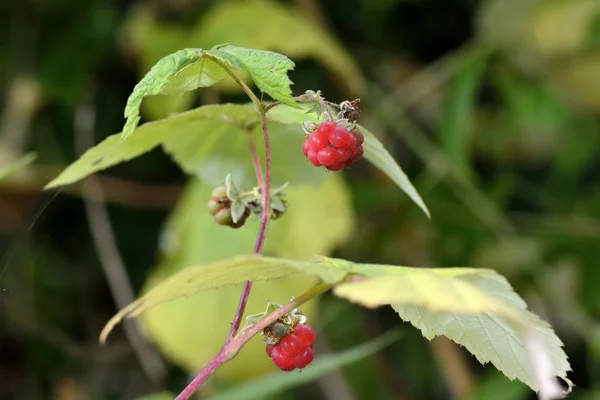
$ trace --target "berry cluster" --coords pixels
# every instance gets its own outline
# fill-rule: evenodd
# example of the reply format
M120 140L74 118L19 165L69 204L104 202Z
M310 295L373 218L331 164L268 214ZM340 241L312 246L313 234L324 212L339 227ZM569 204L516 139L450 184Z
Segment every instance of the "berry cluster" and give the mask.
M322 166L331 171L337 171L351 166L353 162L362 158L364 151L362 145L364 141L364 137L356 128L350 132L345 126L337 125L331 121L324 121L305 140L302 147L303 152L313 166Z
M277 344L267 344L266 349L267 354L278 368L284 371L291 371L297 368L302 369L312 362L314 357L314 351L312 345L315 338L315 334L312 328L304 324L299 324L294 327L293 332L283 336Z
M217 186L211 193L211 197L207 204L208 212L213 215L216 223L220 225L226 225L236 229L243 226L251 211L247 208L241 218L235 223L234 223L231 211L231 201L227 196L227 191L225 186Z

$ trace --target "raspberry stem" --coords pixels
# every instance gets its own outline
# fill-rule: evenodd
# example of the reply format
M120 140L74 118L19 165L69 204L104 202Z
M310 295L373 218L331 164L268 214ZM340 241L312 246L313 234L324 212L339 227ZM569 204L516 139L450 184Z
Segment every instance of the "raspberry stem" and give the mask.
M186 400L222 365L235 357L243 346L254 336L284 316L308 301L328 291L333 286L325 283L320 283L282 307L276 310L254 325L246 325L230 342L225 344L218 353L205 367L174 400Z
M233 78L252 101L259 116L265 151L265 168L263 176L261 164L251 136L249 140L249 147L252 158L258 185L261 190L261 197L262 209L260 225L253 252L260 255L265 240L269 219L270 186L271 176L270 159L271 159L269 138L266 114L267 108L229 66L219 60L214 59ZM187 399L224 363L232 359L249 339L267 326L268 324L258 328L264 320L250 329L241 331L236 337L252 287L252 281L245 281L239 302L227 337L220 351L186 387L176 398L176 400L183 400ZM314 294L299 302L302 296L287 304L293 304L289 310L293 309L316 295ZM273 315L280 313L285 316L286 305L267 317L270 319L269 325L279 317ZM318 294L328 289L328 287Z

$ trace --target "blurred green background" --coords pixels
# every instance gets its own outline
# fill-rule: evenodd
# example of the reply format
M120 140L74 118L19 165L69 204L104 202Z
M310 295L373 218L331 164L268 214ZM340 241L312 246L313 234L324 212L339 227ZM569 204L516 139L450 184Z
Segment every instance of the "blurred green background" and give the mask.
M290 213L272 224L266 254L305 259L320 253L362 262L423 266L470 266L492 268L505 275L531 308L550 322L566 345L576 387L570 398L580 400L600 399L600 136L600 2L594 0L472 0L223 1L7 0L0 3L0 25L6 28L0 44L0 168L33 151L38 155L34 163L0 181L0 399L133 399L156 392L176 393L219 348L233 315L240 287L224 288L161 306L145 315L137 327L117 328L105 346L98 345L99 330L124 301L181 268L252 251L257 222L235 231L213 225L204 208L212 184L224 178L204 168L197 179L185 175L160 149L96 175L93 179L49 193L40 189L85 149L122 128L124 102L135 84L159 58L183 47L211 47L219 42L282 52L297 62L291 77L295 94L320 89L331 102L361 97L362 123L379 137L413 181L433 215L431 221L381 173L363 161L341 174L324 174L305 164L294 170L300 184L290 183ZM467 399L525 400L536 396L522 384L509 381L444 338L427 342L415 328L401 322L391 309L365 310L328 295L305 307L318 334L318 354L343 352L395 328L401 337L382 351L262 399ZM199 397L208 398L273 371L260 340L256 340L203 387ZM180 96L147 98L143 105L143 122L204 104L248 101L230 83ZM313 283L291 280L263 283L255 287L248 312L260 312L268 301L285 302ZM211 154L215 167L247 165L247 159L229 159L222 145Z

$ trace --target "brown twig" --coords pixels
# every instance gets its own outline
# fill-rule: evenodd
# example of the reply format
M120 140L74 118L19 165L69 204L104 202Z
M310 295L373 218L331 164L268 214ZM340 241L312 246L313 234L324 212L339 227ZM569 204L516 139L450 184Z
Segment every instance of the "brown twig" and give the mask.
M119 310L135 300L133 289L128 277L124 263L119 253L110 222L108 212L103 200L103 193L93 176L87 179L87 183L83 188L84 202L91 235L114 300ZM143 337L135 321L126 321L124 326L127 337L146 374L153 383L158 384L162 382L166 373L166 369L162 360L157 352ZM93 132L95 120L95 111L90 104L81 104L76 108L75 119L75 147L80 154L93 145Z

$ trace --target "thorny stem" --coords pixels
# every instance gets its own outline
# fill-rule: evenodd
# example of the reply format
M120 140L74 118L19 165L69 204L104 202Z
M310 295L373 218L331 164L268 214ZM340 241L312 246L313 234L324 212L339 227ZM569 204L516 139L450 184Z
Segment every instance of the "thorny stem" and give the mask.
M331 288L331 284L321 283L267 316L254 325L248 325L233 337L232 341L225 345L219 352L194 379L174 400L186 400L222 365L236 356L240 349L254 336L264 329L307 301L322 294Z

